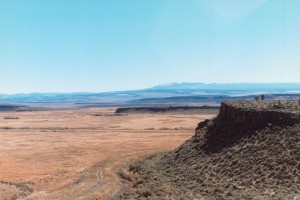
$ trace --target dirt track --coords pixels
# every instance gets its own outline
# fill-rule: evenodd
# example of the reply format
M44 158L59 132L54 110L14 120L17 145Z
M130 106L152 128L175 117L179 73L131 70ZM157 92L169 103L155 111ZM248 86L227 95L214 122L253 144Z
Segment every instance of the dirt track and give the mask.
M114 108L90 109L59 111L23 112L0 113L0 199L101 199L117 191L122 184L115 170L125 163L142 156L171 149L176 147L190 137L199 121L212 117L198 114L189 115L185 114L136 114L120 116L113 115Z

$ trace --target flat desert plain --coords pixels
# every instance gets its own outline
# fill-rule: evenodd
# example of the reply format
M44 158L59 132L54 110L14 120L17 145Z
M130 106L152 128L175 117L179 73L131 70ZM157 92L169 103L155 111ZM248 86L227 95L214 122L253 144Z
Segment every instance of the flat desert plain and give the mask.
M52 199L104 199L120 191L124 186L118 172L122 167L132 160L158 152L166 151L175 148L193 135L195 128L200 121L213 117L213 115L172 113L164 114L140 113L136 114L114 115L115 108L92 108L90 109L74 109L50 111L20 112L0 112L0 199L29 199L33 200Z

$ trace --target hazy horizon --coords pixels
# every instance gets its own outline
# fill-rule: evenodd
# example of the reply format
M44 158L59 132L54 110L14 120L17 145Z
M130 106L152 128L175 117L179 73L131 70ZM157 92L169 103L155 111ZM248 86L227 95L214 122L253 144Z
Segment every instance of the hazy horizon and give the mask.
M252 87L259 85L267 87L268 86L276 86L277 88L268 88L270 89L278 89L279 85L279 88L286 89L284 86L292 87L296 87L297 89L296 91L288 90L284 91L287 92L295 92L300 93L300 82L276 82L258 83L240 82L216 83L186 82L175 82L171 83L164 83L150 86L150 87L131 89L119 90L97 91L78 91L62 92L56 91L58 92L51 92L37 91L26 93L0 93L0 95L17 95L44 94L74 94L79 93L77 94L84 93L90 94L105 93L122 92L131 91L135 91L153 89L159 89L171 87L172 90L172 86L178 86L184 89L189 89L189 86L194 84L196 85L200 85L211 86L208 88L213 89L217 85L223 87L221 86L228 87L225 89L234 90L238 85L238 89L242 89L246 90L249 89L249 86L252 90L256 87ZM264 90L267 88L256 88L258 93L260 89ZM230 87L234 85L234 88ZM247 87L242 87L245 86Z
M0 4L0 94L41 93L101 92L143 89L162 84L181 82L215 83L297 83L300 79L300 1L296 0L283 1L279 0L254 0L250 1L232 0L219 1L215 0L154 0L150 1L130 0L92 0L88 1L78 0L46 0L42 1L30 0L2 0Z

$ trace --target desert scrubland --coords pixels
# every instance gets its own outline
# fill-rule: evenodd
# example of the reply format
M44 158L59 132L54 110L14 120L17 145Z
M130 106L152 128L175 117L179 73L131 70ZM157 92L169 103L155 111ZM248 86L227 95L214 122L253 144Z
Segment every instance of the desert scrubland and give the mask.
M213 117L213 115L172 113L172 114L155 114L147 113L114 115L115 108L92 108L90 109L76 109L49 111L17 112L0 112L0 195L1 199L92 199L103 199L116 193L124 187L123 180L119 177L118 172L128 162L153 153L165 151L175 148L193 135L195 128L200 121Z

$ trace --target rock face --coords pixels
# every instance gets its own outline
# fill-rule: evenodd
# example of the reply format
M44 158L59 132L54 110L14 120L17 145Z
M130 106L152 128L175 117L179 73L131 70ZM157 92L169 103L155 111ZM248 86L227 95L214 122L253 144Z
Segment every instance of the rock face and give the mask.
M130 164L129 170L140 175L132 190L123 193L116 199L289 199L293 200L300 199L300 122L299 117L300 109L299 102L295 101L280 102L276 101L243 101L239 102L226 102L222 103L219 114L216 118L199 123L194 136L179 147L172 151Z
M209 131L207 131L205 135L206 143L206 147L217 151L218 148L222 148L237 141L241 138L253 135L267 126L271 127L276 126L285 127L300 124L300 107L297 101L228 101L222 103L219 114L213 121L206 120L206 121L200 123L196 129L196 131L201 129L207 125L207 123L213 123L214 125L209 127Z
M186 111L192 111L196 112L208 110L219 110L220 107L218 106L213 106L205 105L203 106L178 106L160 107L133 107L117 108L115 112L116 113L136 113L141 112L145 113L146 112L155 113L160 112L165 113L163 112Z
M300 104L296 101L231 101L227 102L223 102L221 106L219 118L228 123L247 126L251 128L257 128L262 127L270 123L274 125L285 125L290 126L300 122Z
M7 112L8 111L19 111L17 112L26 111L30 111L30 107L28 106L22 105L18 105L4 104L0 104L0 112L3 111Z

